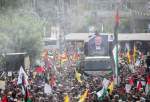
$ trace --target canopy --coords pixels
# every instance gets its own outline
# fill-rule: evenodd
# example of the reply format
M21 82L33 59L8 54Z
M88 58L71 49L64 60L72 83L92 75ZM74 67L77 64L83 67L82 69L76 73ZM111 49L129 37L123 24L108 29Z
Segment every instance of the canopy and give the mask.
M137 41L135 40L140 41L150 41L150 33L119 33L118 36L118 40L121 41ZM75 40L76 41L88 41L88 40L90 33L71 33L65 36L65 38L66 40L71 41ZM109 34L107 35L113 35L113 33L99 33L104 35L107 34L105 35Z

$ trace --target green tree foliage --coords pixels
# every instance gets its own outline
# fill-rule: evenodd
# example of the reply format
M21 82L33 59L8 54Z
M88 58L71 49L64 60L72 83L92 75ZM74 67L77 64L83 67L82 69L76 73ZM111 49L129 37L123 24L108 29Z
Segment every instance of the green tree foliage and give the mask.
M37 57L40 53L42 49L42 35L43 23L38 17L34 15L30 12L24 12L26 11L22 9L21 11L21 9L16 11L14 10L10 10L4 13L1 13L0 18L0 45L1 53L14 52L27 52L33 59Z

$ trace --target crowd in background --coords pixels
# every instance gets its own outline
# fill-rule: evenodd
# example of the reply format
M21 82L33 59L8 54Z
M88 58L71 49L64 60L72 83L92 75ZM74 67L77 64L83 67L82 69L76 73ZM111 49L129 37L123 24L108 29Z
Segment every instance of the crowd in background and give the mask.
M24 79L25 75L22 76L22 82L18 84L18 80L19 76L12 76L10 79L8 78L5 79L6 85L5 84L5 89L1 89L0 92L0 102L150 102L150 92L149 94L150 86L150 69L149 71L150 63L150 59L148 55L145 58L141 53L137 54L136 58L136 62L134 59L134 53L132 57L127 54L121 53L119 59L119 77L117 78L112 74L104 76L94 76L88 75L84 73L79 73L79 72L76 67L72 66L66 66L69 68L64 68L64 70L65 71L56 73L56 68L53 72L51 69L55 66L49 66L52 67L52 68L38 73L34 71L30 72L27 76L28 76L27 83L28 81L28 85L26 87L26 82L24 82L25 78ZM116 84L116 80L118 80L118 85ZM46 73L49 71L51 73Z

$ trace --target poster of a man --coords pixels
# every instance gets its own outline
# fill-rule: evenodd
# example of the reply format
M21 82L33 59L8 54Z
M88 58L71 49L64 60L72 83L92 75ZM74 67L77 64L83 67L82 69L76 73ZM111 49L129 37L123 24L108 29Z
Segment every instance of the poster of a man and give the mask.
M95 44L96 50L100 50L101 49L102 39L100 35L97 35L95 38Z
M88 44L88 52L89 50L88 54L92 56L94 55L95 56L99 55L104 56L108 55L108 36L107 35L103 35L96 33L95 34L89 41Z

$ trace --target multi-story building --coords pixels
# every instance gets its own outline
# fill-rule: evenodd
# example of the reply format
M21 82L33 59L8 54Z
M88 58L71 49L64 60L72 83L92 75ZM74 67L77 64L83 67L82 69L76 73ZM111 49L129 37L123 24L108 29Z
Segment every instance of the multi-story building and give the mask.
M47 3L46 0L41 1L39 0L34 0L37 2L36 5L36 9L39 14L46 20L47 24L45 25L46 29L45 37L50 36L51 34L51 27L54 26L59 26L61 33L68 34L74 32L82 32L86 33L89 32L89 28L94 26L99 32L108 32L113 33L114 31L114 25L115 19L114 19L117 7L119 8L120 20L119 32L122 33L145 33L150 31L150 4L149 0L98 0L51 0ZM45 1L46 5L44 6L40 4L44 4ZM51 6L47 6L50 2Z

